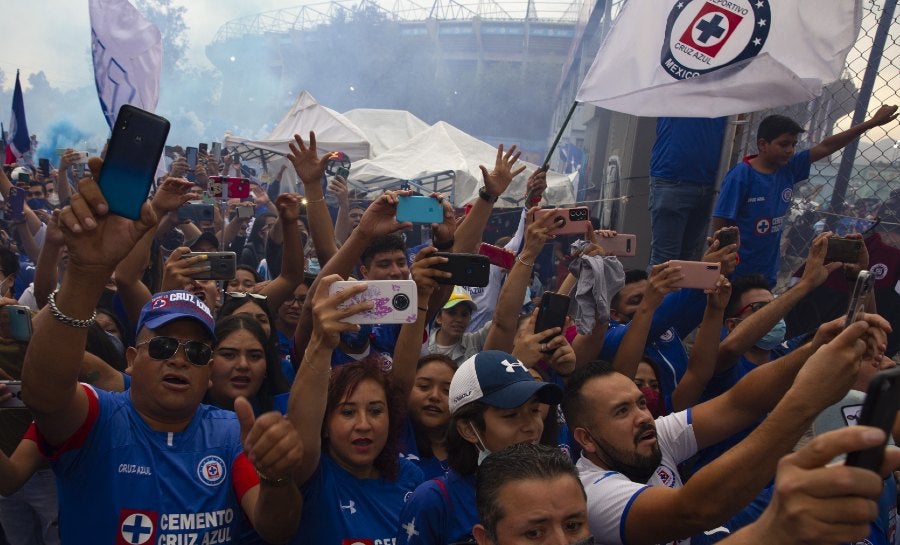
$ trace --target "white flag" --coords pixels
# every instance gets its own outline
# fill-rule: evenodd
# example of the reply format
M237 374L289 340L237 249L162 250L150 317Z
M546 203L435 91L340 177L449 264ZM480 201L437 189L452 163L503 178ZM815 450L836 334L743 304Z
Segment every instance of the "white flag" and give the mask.
M142 16L128 0L88 0L92 32L92 46L95 80L102 109L111 128L120 106L127 103L151 112L155 111L159 97L159 85L162 54L161 34L159 30Z
M861 0L712 0L631 0L626 3L601 47L579 90L576 100L611 110L643 116L715 117L767 109L810 100L822 93L822 88L840 77L848 52L855 42L862 18Z

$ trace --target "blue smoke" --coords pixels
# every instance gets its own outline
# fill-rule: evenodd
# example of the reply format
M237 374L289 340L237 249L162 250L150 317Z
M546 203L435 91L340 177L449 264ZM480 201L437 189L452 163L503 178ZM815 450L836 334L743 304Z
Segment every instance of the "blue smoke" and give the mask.
M84 147L84 141L91 137L91 135L82 131L71 122L67 120L60 120L49 125L40 139L36 157L42 157L50 159L52 165L57 162L56 149L70 147L77 150L82 151L79 146Z

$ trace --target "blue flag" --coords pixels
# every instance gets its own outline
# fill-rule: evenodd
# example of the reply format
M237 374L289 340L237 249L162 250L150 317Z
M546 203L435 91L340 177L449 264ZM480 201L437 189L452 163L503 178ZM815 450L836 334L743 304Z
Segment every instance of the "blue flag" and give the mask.
M16 79L13 96L9 135L9 139L7 143L6 162L10 164L15 162L31 149L31 141L27 126L25 114L23 94L20 82L19 72L17 71Z

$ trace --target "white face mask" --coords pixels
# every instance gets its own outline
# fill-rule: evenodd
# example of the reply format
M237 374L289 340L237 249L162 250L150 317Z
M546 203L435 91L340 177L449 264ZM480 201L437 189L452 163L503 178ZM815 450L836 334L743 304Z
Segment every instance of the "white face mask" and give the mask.
M478 441L479 445L479 452L477 461L477 465L480 466L485 459L492 453L485 445L476 428L469 422L470 427L475 435Z

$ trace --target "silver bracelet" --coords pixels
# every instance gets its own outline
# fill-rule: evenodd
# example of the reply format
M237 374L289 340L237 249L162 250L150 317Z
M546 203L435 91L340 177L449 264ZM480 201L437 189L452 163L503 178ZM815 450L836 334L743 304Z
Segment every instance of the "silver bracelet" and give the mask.
M81 328L86 328L95 323L97 314L96 309L94 311L90 319L76 319L65 314L60 311L56 303L56 295L59 291L59 288L58 288L48 295L47 303L53 317L64 324L72 327Z

